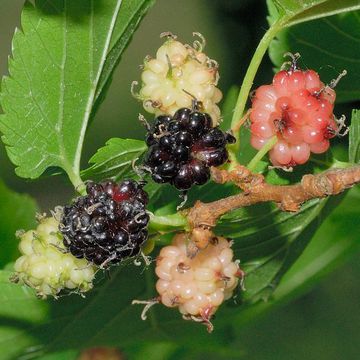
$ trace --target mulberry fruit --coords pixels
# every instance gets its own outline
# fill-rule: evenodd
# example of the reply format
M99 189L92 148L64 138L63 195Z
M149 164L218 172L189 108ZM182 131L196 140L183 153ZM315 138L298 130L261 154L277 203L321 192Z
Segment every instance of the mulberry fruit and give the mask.
M84 259L78 259L66 251L63 242L63 238L59 231L59 222L53 217L41 218L37 229L17 234L20 239L19 249L22 255L16 261L14 267L15 273L11 281L22 283L34 288L38 296L44 298L48 296L56 296L64 289L76 291L82 293L92 289L96 269Z
M187 108L191 107L193 96L203 103L204 109L211 117L214 122L213 126L217 125L220 119L220 111L217 103L222 99L222 93L217 87L219 76L217 63L202 52L205 42L200 34L194 32L194 35L199 35L203 42L195 41L193 46L183 44L175 39L172 34L165 33L168 39L157 51L156 58L146 57L144 63L141 77L142 81L142 85L139 94L133 94L143 102L144 109L156 116L167 114L173 115L180 108Z
M180 312L186 320L192 320L204 323L210 332L212 329L211 318L223 302L233 296L234 291L239 284L239 280L242 281L244 274L239 266L238 261L233 262L233 253L230 242L224 238L218 237L204 249L198 252L194 258L187 257L187 234L177 234L174 239L172 245L162 248L157 259L155 272L159 278L155 286L160 296L155 300L146 302L134 300L133 303L143 303L147 304L146 311L152 304L160 302L168 307L178 307ZM142 319L146 318L143 313Z
M325 152L329 147L329 140L339 132L338 125L333 114L334 103L336 96L333 86L326 86L321 81L318 74L312 70L302 70L297 67L296 62L297 58L292 54L293 60L289 70L282 70L275 75L271 85L260 86L252 99L252 107L250 115L251 125L251 143L253 147L259 150L270 138L276 135L278 140L270 152L270 160L276 166L283 166L288 167L306 163L310 156L310 152L318 154Z
M150 147L145 157L145 168L149 169L155 182L162 183L170 183L180 190L187 191L193 184L200 185L204 184L210 179L210 167L224 164L228 159L228 153L226 149L226 144L235 142L235 138L231 135L223 132L217 127L212 127L212 122L209 114L198 111L196 105L194 109L186 108L182 108L176 111L173 117L169 115L161 115L156 118L154 125L150 128L146 138L146 143Z
M90 181L87 185L87 195L79 197L70 205L64 207L60 226L60 230L64 237L64 243L67 249L77 258L85 258L92 263L98 266L104 267L112 264L116 264L126 258L137 255L140 251L140 247L146 240L148 235L147 226L149 218L145 208L148 201L148 197L142 186L133 180L125 180L119 184L110 181L97 184Z

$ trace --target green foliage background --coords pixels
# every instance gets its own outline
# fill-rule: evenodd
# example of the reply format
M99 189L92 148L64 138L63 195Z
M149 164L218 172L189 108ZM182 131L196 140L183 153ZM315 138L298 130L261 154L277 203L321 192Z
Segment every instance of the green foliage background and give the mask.
M76 352L56 353L67 341L66 346L75 346L79 338L112 339L124 338L123 349L130 359L149 359L151 353L154 359L309 359L356 359L359 352L359 337L356 325L360 319L358 279L359 274L357 236L360 229L359 214L357 204L360 197L358 189L354 189L341 205L324 223L303 255L284 279L284 286L280 285L274 296L274 304L279 305L313 287L319 278L343 263L350 255L357 254L350 264L340 267L323 281L311 292L289 305L276 308L266 317L261 318L258 314L265 314L271 308L267 302L240 312L235 304L230 304L219 312L216 335L207 335L203 329L194 332L194 336L188 337L194 327L187 324L181 329L175 329L171 321L179 316L176 312L160 311L156 319L162 330L156 338L156 342L149 342L151 330L145 322L133 334L128 334L120 322L112 321L113 313L105 308L108 301L105 297L118 296L118 291L110 284L97 299L98 306L91 307L75 321L69 316L50 325L60 329L65 326L66 336L47 340L47 323L36 334L42 340L52 344L55 354L41 359L70 359L76 357ZM267 27L265 2L251 1L189 1L159 0L139 28L114 75L114 80L107 97L95 117L93 125L88 132L85 145L84 168L89 157L110 138L116 136L142 139L143 131L135 116L142 109L131 96L129 90L131 81L139 78L139 69L133 64L141 64L144 54L151 53L160 45L158 34L169 29L185 41L191 41L191 31L198 31L204 34L208 41L207 52L221 64L221 87L224 93L234 83L240 83L255 47ZM13 168L1 147L1 176L12 190L29 193L39 200L41 208L45 210L63 202L72 195L71 189L63 178L56 177L29 182L14 176ZM16 333L16 328L28 328L45 317L49 310L45 304L40 308L29 292L29 298L24 300L23 311L14 318L12 307L12 298L4 298L1 321L0 344ZM282 44L293 44L289 39L309 36L305 43L312 45L302 51L309 55L302 59L302 65L318 68L334 63L334 59L316 55L316 49L321 49L324 35L332 27L331 18L321 21L322 32L315 39L310 26L307 32L295 27L283 33ZM6 70L6 55L10 53L10 43L13 30L19 21L19 16L23 1L2 0L0 6L0 70L3 75ZM90 309L104 308L103 321L112 324L109 328L94 334L81 327L81 318L87 319L95 314ZM270 61L266 58L256 79L257 84L270 81L272 74ZM337 144L337 157L346 161L346 140ZM353 103L338 107L338 113L343 112L350 118L350 110L359 104ZM359 98L358 82L352 81L351 100ZM30 228L31 220L19 214L14 217L22 220L20 227ZM282 63L276 54L278 44L274 42L271 55L276 65ZM138 308L120 320L126 323L139 314ZM226 314L233 314L235 326L230 328L225 321ZM136 293L130 293L118 301L119 307L129 299L136 297ZM326 69L327 78L334 77L340 69ZM3 196L0 205L12 213ZM36 207L26 198L20 199L27 206ZM326 37L339 42L336 32ZM0 283L6 283L8 273L4 273ZM135 339L146 340L140 344L134 344ZM339 264L332 262L340 253ZM32 340L21 337L25 345ZM349 94L344 94L342 98L349 101ZM264 297L263 289L259 289L259 296ZM247 240L240 232L239 239ZM154 293L148 288L149 297ZM1 222L9 222L3 216ZM126 286L126 270L123 278ZM347 68L352 67L351 58ZM57 317L55 305L52 309Z

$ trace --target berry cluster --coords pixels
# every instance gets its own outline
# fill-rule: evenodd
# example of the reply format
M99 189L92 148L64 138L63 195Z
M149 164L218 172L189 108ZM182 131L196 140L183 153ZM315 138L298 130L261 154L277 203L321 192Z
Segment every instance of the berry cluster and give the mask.
M85 259L77 259L69 253L66 253L62 237L58 230L59 222L53 217L41 218L36 230L19 233L20 240L19 249L22 255L16 261L14 267L16 272L11 280L22 283L34 288L38 296L44 298L48 296L56 296L64 289L74 290L82 293L90 290L93 286L92 282L95 275L95 267L91 266Z
M154 124L149 130L147 135L146 142L149 147L145 160L145 166L149 168L151 172L153 180L159 183L170 183L180 190L188 190L193 184L201 185L207 182L210 176L209 166L218 166L226 162L228 158L228 154L226 148L226 143L232 143L236 140L232 135L224 133L217 127L212 127L212 122L209 114L187 108L182 108L177 110L173 117L168 115L162 115L157 117Z
M252 100L252 107L250 116L251 124L251 143L254 148L259 149L272 137L276 134L278 141L270 152L270 161L277 166L292 166L305 163L309 158L311 152L318 154L326 151L329 147L329 139L336 135L338 127L333 114L334 101L336 96L334 90L321 82L318 74L312 70L303 71L297 68L295 61L288 71L282 70L274 76L272 85L259 86Z
M142 85L139 94L134 95L138 98L143 101L143 105L146 111L157 115L168 114L173 115L179 108L186 107L191 107L192 101L190 94L203 103L204 109L211 117L214 122L213 125L217 125L220 119L220 111L217 103L222 99L222 92L216 87L219 77L217 63L213 60L209 59L202 51L204 45L198 41L192 46L183 44L175 39L172 34L167 33L168 40L157 50L156 58L146 57L144 61L143 70L141 77L142 81Z
M87 185L87 196L78 197L73 204L64 207L60 228L64 238L64 244L73 255L78 258L85 258L96 265L108 265L118 263L125 258L137 255L140 251L140 247L145 241L148 235L147 228L149 217L145 210L148 198L141 185L132 180L124 180L120 185L110 181L98 184L91 182Z
M191 319L201 321L211 326L210 319L224 300L231 298L235 289L238 285L239 279L243 277L243 273L240 269L237 261L233 262L233 252L231 249L231 243L224 238L217 238L211 245L200 251L193 259L187 256L187 234L177 234L174 239L172 245L162 248L158 257L155 270L159 279L156 284L156 288L160 296L161 303L168 307L178 307L180 311L186 319Z

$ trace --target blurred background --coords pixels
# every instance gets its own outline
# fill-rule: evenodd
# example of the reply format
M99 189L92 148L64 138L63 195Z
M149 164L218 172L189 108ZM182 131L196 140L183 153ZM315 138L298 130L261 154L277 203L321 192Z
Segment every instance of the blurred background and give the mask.
M139 69L136 65L141 64L145 55L154 53L161 43L158 35L164 31L170 31L178 35L179 39L185 42L192 42L192 31L201 32L207 39L207 53L220 63L220 87L225 95L231 85L240 84L255 47L267 27L265 1L245 0L181 0L159 0L142 22L114 75L113 83L103 104L87 136L84 155L84 166L92 154L110 138L116 136L120 137L143 138L143 130L137 119L137 114L142 111L140 104L132 97L129 90L131 82L139 79ZM358 280L360 276L360 265L357 256L324 279L312 290L291 303L278 308L255 322L241 329L228 344L239 352L233 359L323 360L356 359L360 358L360 288ZM16 177L13 166L8 159L2 144L0 150L0 175L9 187L19 192L26 192L35 197L44 211L60 203L63 198L72 196L72 189L66 179L59 177L30 181ZM23 0L0 0L0 75L6 74L8 56L11 49L11 40L15 27L19 25ZM154 356L152 358L146 349L129 349L127 354L130 359L135 358L160 359L189 359L193 357L175 347L159 344L157 352L150 348ZM269 82L272 77L272 66L270 60L266 57L263 62L256 81L257 84ZM193 358L200 359L217 359L216 355L200 354ZM349 112L344 107L343 112Z

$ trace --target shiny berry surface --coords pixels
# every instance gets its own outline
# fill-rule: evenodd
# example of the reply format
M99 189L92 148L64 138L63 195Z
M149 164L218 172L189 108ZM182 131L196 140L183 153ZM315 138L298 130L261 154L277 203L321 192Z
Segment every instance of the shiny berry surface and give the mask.
M189 189L194 185L203 185L210 179L210 166L219 166L225 163L228 159L228 154L226 148L227 143L234 143L235 139L232 135L225 133L218 127L212 127L212 121L210 116L206 113L199 112L197 109L181 108L171 117L162 115L156 118L154 124L149 131L146 138L149 148L145 158L145 166L150 171L154 181L160 183L170 183L180 190L185 191Z
M123 259L137 255L140 251L140 246L146 241L148 233L147 228L149 217L144 208L148 201L148 197L142 186L133 180L125 180L119 184L109 181L98 184L90 181L87 185L87 195L79 197L70 205L64 207L63 213L59 228L64 238L64 246L77 258L85 258L96 265L107 265L119 263Z

